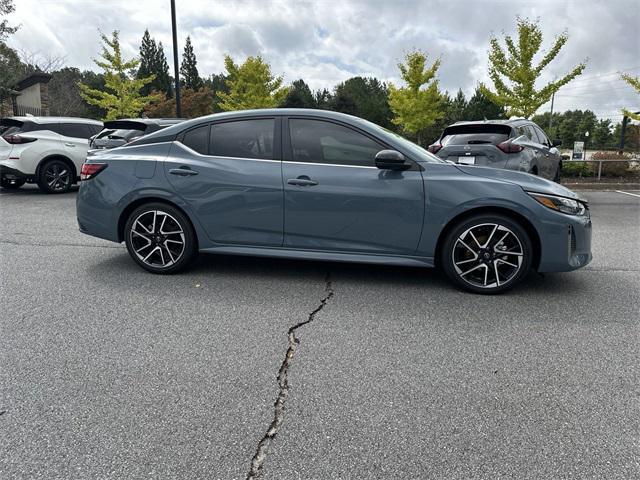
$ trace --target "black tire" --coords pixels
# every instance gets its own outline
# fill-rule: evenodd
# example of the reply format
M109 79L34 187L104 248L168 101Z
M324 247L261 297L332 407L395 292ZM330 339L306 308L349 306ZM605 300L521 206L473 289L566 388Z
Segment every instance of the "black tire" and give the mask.
M12 190L16 190L18 189L25 184L25 180L21 179L12 179L10 180L3 176L0 180L0 185L3 189Z
M456 224L447 234L439 255L439 264L449 279L460 288L471 292L483 294L494 294L506 291L517 285L528 273L532 265L533 247L528 234L520 224L507 216L496 214L479 214ZM497 274L498 280L494 280ZM500 238L503 242L499 243Z
M158 274L170 274L178 272L186 268L195 258L197 254L197 240L192 225L186 216L178 209L168 204L155 202L143 205L135 209L128 218L125 227L124 236L127 249L134 261L147 271ZM182 248L178 245L182 241Z
M38 186L44 193L65 193L70 190L74 182L74 176L73 169L69 163L61 159L52 159L47 161L40 167L37 179Z

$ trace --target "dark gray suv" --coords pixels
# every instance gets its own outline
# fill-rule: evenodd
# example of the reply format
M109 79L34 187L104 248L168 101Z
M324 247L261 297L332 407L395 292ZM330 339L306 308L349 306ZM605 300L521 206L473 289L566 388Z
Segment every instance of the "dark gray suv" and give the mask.
M475 165L514 170L526 172L559 182L562 165L560 152L556 147L562 144L560 140L551 141L542 129L530 120L522 119L513 119L509 120L491 120L467 122L458 122L445 128L439 140L427 149L442 159L465 165Z

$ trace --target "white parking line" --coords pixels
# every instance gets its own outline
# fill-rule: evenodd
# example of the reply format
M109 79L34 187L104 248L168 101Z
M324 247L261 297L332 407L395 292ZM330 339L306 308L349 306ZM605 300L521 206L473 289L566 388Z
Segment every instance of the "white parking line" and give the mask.
M640 198L640 194L638 194L622 191L616 190L617 194L618 193L624 194Z

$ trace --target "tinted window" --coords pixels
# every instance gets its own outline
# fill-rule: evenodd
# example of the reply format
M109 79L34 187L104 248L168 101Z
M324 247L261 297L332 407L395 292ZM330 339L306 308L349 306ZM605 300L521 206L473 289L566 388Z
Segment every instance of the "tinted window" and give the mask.
M340 164L362 166L373 166L376 153L386 148L368 137L349 128L329 122L306 119L291 119L289 123L293 160L301 162Z
M209 155L220 156L244 158L273 159L274 119L258 119L254 120L245 120L213 124L211 127Z
M103 126L101 125L91 124L87 124L87 126L89 129L92 135L98 134L103 128Z
M549 140L545 134L539 127L535 126L534 125L534 130L536 133L539 140L539 143L549 146L550 144Z
M182 143L193 150L201 154L206 155L207 153L208 137L208 133L209 129L208 125L204 125L188 131L183 135Z
M455 145L471 145L490 144L497 145L505 141L509 138L512 128L506 125L488 124L473 124L471 125L455 125L445 129L441 142L442 146Z
M93 134L86 124L76 123L59 123L59 133L64 136L78 138L83 138L87 139Z

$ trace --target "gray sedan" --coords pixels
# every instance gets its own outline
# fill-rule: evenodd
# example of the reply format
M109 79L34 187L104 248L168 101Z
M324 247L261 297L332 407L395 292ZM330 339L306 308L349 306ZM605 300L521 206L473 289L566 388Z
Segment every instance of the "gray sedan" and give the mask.
M526 173L455 164L444 161L402 137L362 119L334 112L297 109L275 109L222 113L187 121L140 138L125 146L97 153L82 168L82 181L77 200L77 217L81 232L116 242L125 242L132 259L143 268L154 273L172 273L189 266L199 252L432 267L438 265L457 286L478 293L497 293L515 286L532 268L540 272L568 271L582 267L591 261L591 223L587 203L565 187Z

